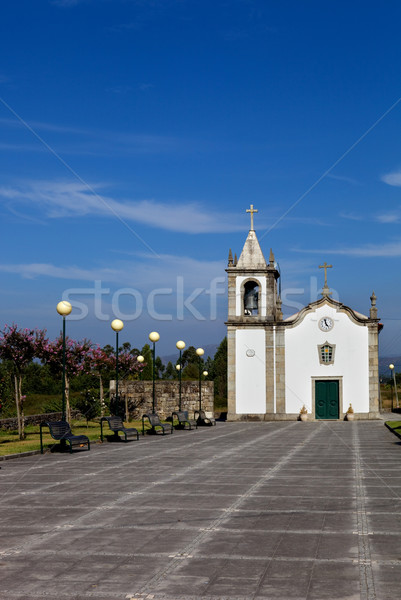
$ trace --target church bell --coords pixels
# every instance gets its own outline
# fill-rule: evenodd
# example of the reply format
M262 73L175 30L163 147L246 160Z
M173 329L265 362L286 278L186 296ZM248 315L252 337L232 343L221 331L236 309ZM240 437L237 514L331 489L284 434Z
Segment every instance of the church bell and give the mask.
M258 308L258 293L257 289L252 289L248 291L247 291L244 298L244 308L246 311L250 311L257 310Z

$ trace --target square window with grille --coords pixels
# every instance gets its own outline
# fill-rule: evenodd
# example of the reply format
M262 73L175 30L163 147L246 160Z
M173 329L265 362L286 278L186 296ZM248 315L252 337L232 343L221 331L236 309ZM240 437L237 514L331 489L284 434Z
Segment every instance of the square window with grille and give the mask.
M320 364L326 364L326 365L334 363L334 359L335 345L330 344L326 342L325 344L321 345L318 346Z

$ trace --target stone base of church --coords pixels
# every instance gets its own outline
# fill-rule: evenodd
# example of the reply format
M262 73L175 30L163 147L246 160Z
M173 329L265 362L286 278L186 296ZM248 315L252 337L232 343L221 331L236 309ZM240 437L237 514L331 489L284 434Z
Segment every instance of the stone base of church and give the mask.
M295 421L299 420L299 414L282 413L250 414L245 414L227 413L227 417L226 420L231 422L236 421L258 422L273 421ZM380 420L381 416L379 412L371 412L367 413L354 413L354 420ZM321 419L316 419L310 414L308 414L308 422L321 421ZM346 420L344 417L344 419L340 418L338 421ZM328 421L335 421L335 419L331 419Z

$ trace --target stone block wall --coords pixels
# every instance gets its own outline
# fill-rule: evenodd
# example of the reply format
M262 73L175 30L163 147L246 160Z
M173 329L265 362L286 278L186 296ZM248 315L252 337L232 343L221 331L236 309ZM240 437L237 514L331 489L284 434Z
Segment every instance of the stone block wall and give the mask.
M38 425L42 422L47 421L57 421L62 419L62 412L57 412L55 413L48 413L36 415L25 416L24 419L25 425ZM0 429L9 431L18 430L18 425L17 418L8 418L6 419L0 419ZM73 419L78 419L83 417L80 412L76 410L72 410L71 415Z
M152 381L140 381L136 380L130 381L119 381L119 395L126 398L128 402L128 408L131 419L139 419L144 413L152 411L152 393L153 385ZM174 410L178 410L179 406L179 381L157 380L155 386L156 412L164 419L171 415ZM199 408L199 381L182 381L182 410L187 410L192 418L195 410ZM206 411L214 411L214 383L211 381L203 381L201 391L202 399L202 409ZM110 381L110 394L115 394L115 381Z

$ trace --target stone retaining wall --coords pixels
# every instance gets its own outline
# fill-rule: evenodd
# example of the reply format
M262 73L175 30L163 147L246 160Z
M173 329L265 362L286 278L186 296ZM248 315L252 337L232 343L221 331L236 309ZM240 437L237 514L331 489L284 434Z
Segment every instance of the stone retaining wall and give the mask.
M119 381L119 395L126 398L131 419L139 419L144 413L152 411L152 381ZM155 384L156 412L164 419L171 415L174 410L178 410L179 406L179 381L157 380ZM190 417L199 407L199 381L182 381L182 410L187 410ZM211 381L204 381L201 388L202 402L202 408L206 411L214 411L214 383ZM115 394L115 381L110 381L110 394Z
M56 412L52 413L48 413L36 415L25 416L24 419L25 425L37 425L44 421L56 421L61 420L62 416L62 412ZM18 425L17 418L9 418L5 419L0 419L0 429L9 431L14 430L18 430ZM73 419L81 418L81 413L76 410L72 410L71 413Z

